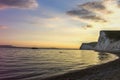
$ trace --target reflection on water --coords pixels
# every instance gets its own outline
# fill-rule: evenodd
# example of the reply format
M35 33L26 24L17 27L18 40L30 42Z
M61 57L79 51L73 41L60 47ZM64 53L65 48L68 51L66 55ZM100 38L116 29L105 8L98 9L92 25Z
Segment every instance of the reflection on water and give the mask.
M91 65L95 65L99 64L115 59L116 57L115 55L109 54L103 55L102 53L98 53L93 51L89 51L71 50L56 50L38 49L34 50L30 49L9 49L1 48L0 51L0 80L35 80L40 80L42 78L59 74L62 74L68 72L72 70L82 69L87 67Z

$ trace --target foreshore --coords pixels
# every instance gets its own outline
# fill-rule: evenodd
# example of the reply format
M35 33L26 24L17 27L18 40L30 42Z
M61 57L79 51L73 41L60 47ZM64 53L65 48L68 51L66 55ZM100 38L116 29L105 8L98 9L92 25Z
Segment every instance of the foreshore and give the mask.
M51 77L44 79L42 80L120 80L120 58L119 58L115 60L104 64L93 66L90 67L86 69L80 70L75 71L60 75ZM117 51L113 52L114 51L110 52L112 51L108 52L116 55L119 57L120 57L120 52L115 52Z

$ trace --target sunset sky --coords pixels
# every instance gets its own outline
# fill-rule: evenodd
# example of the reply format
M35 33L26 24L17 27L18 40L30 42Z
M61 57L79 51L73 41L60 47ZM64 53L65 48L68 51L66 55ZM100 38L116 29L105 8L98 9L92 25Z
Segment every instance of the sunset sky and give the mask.
M0 44L3 45L7 45L25 46L46 47L68 48L79 48L82 42L86 42L97 41L100 29L101 30L119 30L120 28L120 1L118 0L0 0Z

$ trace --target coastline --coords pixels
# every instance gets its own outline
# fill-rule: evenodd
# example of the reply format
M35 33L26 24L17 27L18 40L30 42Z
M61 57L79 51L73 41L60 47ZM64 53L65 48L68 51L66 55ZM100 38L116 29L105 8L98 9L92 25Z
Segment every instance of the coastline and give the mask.
M55 76L44 79L41 80L119 80L120 78L120 58L119 58L115 60L104 64L92 66L86 69L73 71L71 72L60 75ZM119 57L120 57L120 53L117 51L98 51L100 52L111 53L117 55Z

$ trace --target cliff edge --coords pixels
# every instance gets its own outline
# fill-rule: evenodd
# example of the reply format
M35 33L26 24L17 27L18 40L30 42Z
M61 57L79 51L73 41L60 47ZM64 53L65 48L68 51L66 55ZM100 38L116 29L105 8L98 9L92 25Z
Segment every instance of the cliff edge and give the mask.
M91 48L90 46L89 48L89 49L88 48L88 47L86 48L86 50L89 50L90 49L95 50L109 51L119 51L120 49L120 31L100 31L100 35L97 43L95 44L97 45L94 44L95 45ZM85 50L85 47L83 47L87 45L84 44L86 43L83 43L80 49L82 50L83 48ZM93 44L88 44L87 47L88 45L89 46L93 45Z
M97 43L98 42L92 42L90 43L82 43L81 48L80 46L80 50L93 50L95 47Z

